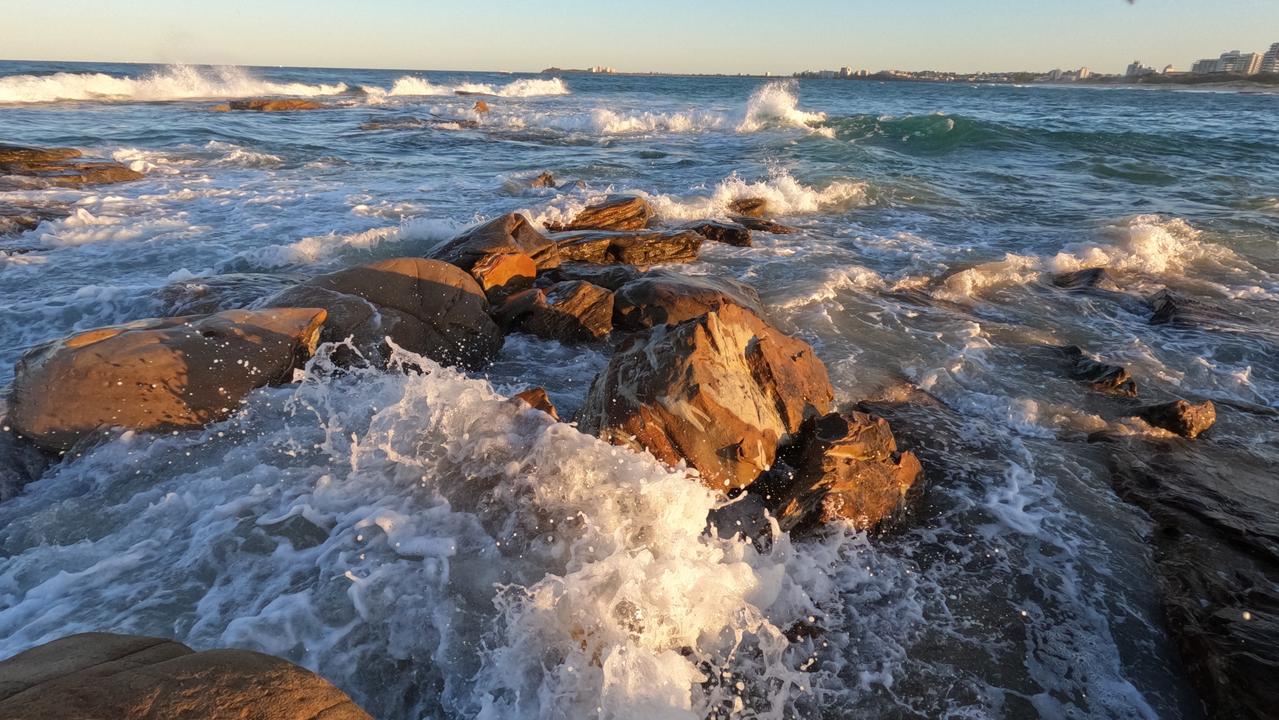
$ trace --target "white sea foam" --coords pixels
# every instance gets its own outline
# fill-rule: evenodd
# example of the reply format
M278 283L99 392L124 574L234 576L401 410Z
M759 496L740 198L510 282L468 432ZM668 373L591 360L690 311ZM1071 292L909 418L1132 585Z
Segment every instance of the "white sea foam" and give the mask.
M150 240L162 237L174 238L202 232L208 229L194 226L187 221L185 213L175 213L171 217L143 219L93 213L83 207L78 207L67 217L41 225L33 234L35 239L48 246L55 247Z
M1129 271L1158 275L1182 272L1189 265L1202 262L1222 263L1237 260L1238 256L1226 247L1204 241L1201 232L1182 219L1151 215L1139 215L1107 227L1101 232L1105 242L1089 242L1068 246L1051 260L1051 269L1060 273L1090 267L1103 267L1118 271Z
M825 113L805 111L798 108L797 83L785 81L773 81L762 86L754 92L748 101L744 114L737 126L739 132L755 132L766 129L780 127L800 128L829 137L834 137L834 128L818 127L826 118Z
M658 216L667 219L695 219L711 217L722 217L730 213L729 204L736 200L747 198L761 198L765 200L770 214L780 216L813 213L821 211L854 206L864 202L867 184L859 181L836 180L820 188L805 185L783 170L778 170L765 180L748 181L735 174L719 182L707 192L687 196L659 195L648 196Z
M40 103L62 101L165 101L249 97L267 95L311 97L342 94L349 89L346 84L320 85L269 82L254 77L245 69L238 67L200 67L184 65L171 65L145 76L136 77L107 75L102 73L57 73L49 75L17 75L0 78L0 103Z
M435 96L455 95L460 92L481 94L512 98L565 95L571 94L567 85L561 78L525 78L514 80L504 85L498 85L475 83L463 83L456 85L445 85L432 83L428 79L417 76L404 76L395 80L390 89L366 88L367 93L394 97Z
M305 237L289 243L268 245L240 253L232 262L245 261L255 269L268 270L319 264L336 257L356 253L370 253L382 246L393 245L403 252L408 252L403 246L410 243L423 251L443 240L455 236L462 226L450 220L433 218L414 218L403 222L399 226L378 228L350 234L331 233Z

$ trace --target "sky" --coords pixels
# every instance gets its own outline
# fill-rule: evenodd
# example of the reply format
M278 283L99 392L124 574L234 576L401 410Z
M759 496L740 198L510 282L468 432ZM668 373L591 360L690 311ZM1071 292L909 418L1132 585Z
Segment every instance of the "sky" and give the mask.
M539 0L535 2L480 0L218 0L0 0L0 57L5 59L467 70L534 71L547 67L611 66L623 71L789 73L799 70L831 68L978 71L1090 67L1101 72L1120 72L1134 59L1161 68L1168 63L1185 70L1194 60L1232 49L1261 52L1279 39L1279 0L993 0Z

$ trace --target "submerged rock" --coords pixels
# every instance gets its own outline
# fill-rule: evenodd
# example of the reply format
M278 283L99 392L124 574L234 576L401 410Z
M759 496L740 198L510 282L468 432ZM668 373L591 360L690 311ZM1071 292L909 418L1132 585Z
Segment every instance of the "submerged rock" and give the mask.
M612 332L613 304L613 293L604 288L580 280L561 282L544 289L532 289L512 296L497 313L505 326L545 338L569 342L586 342L600 340Z
M678 230L665 232L657 231L627 232L608 231L558 232L551 235L557 244L561 259L598 264L626 264L640 266L650 266L659 264L689 262L696 259L704 238L696 232Z
M1059 273L1052 275L1051 281L1054 286L1069 290L1096 289L1111 292L1119 292L1120 288L1113 280L1109 272L1105 268L1097 267L1070 272Z
M72 212L69 206L61 203L41 204L17 201L2 201L0 205L0 237L11 235L17 235L37 228L41 223L68 217Z
M760 316L764 315L759 298L753 288L735 281L707 276L692 276L654 270L624 285L615 293L613 308L613 323L621 331L640 331L659 325L675 325L731 304L746 308Z
M742 216L730 216L730 220L739 225L752 231L761 232L772 234L792 234L799 231L795 228L781 224L771 220L762 218Z
M685 225L682 229L690 230L697 233L710 240L738 247L750 247L753 243L750 229L739 224L708 220Z
M481 288L469 274L454 265L435 260L409 257L384 260L319 276L276 295L267 304L272 307L320 306L330 312L321 337L325 341L341 342L350 336L362 353L380 355L383 339L388 337L399 346L445 365L461 365L472 369L486 364L502 345L502 333L488 315L488 302Z
M204 720L372 720L347 695L316 674L276 657L245 650L211 650L198 653L175 641L158 638L102 633L85 633L65 637L28 650L0 662L0 716L7 718L58 718L62 720L138 719L145 718L197 718Z
M538 231L524 215L517 213L509 213L472 228L432 250L429 257L450 263L468 271L487 258L501 255L522 254L530 258L539 270L557 266L561 262L556 243Z
M296 276L261 273L231 273L173 282L157 290L154 295L164 306L165 314L171 316L206 314L225 310L245 308L299 282Z
M101 429L118 428L147 431L198 427L230 416L251 389L291 379L293 371L313 353L327 312L316 307L251 311L236 310L205 316L144 320L124 325L95 329L37 347L25 354L16 366L10 420L17 433L49 450L67 450L79 440Z
M683 460L699 471L706 486L724 491L747 486L772 465L780 442L796 431L807 417L827 412L834 397L826 369L806 342L784 335L747 309L728 304L718 310L672 327L660 326L630 339L618 350L594 382L578 419L582 430L619 445L648 450L661 461L673 465Z
M540 387L535 387L517 393L514 398L529 405L530 406L545 413L557 421L560 419L557 409L549 397L545 389Z
M1136 415L1149 424L1191 439L1195 438L1210 428L1216 422L1216 410L1214 404L1207 400L1197 404L1192 404L1184 400L1177 400L1172 402L1146 407L1137 411Z
M1121 366L1104 363L1085 354L1082 349L1076 346L1066 346L1062 351L1070 365L1069 373L1072 378L1081 382L1088 383L1093 390L1104 393L1134 398L1137 394L1136 384L1127 369Z
M554 231L583 230L606 230L617 231L640 230L646 228L654 213L647 200L636 196L614 196L594 205L589 206L574 216L572 220L564 224L553 223L547 224L547 229Z
M837 520L847 520L860 530L875 530L899 517L909 508L910 500L922 491L922 465L912 452L900 452L887 420L863 412L851 411L810 418L801 429L792 454L787 460L795 470L782 487L771 488L766 495L774 497L773 504L780 527L795 534L806 534Z
M325 109L329 106L310 100L300 99L285 99L254 98L242 100L233 100L226 103L214 106L212 110L218 112L241 111L270 112L289 112Z
M1163 288L1146 300L1153 312L1150 320L1151 324L1171 324L1198 327L1228 327L1246 323L1246 319L1220 309L1212 305Z
M490 107L486 101L482 100L477 100L472 108L474 112L482 114L490 112Z
M531 181L530 186L536 188L554 188L557 184L553 175L553 174L548 171L544 171Z
M83 154L74 148L35 148L0 144L0 176L13 176L26 179L37 184L64 187L117 183L143 179L142 174L116 162L78 160Z

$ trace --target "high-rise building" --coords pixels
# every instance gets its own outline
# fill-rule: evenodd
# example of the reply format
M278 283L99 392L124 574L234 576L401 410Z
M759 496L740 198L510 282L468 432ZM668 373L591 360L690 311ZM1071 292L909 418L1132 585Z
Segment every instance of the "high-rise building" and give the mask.
M1218 60L1214 58L1200 59L1192 64L1191 73L1196 74L1208 74L1217 72L1218 64Z
M1279 74L1279 42L1272 44L1267 52L1263 56L1259 72Z
M1152 74L1155 72L1153 68L1145 66L1138 60L1134 60L1132 64L1127 67L1125 75L1127 77L1138 77Z
M1221 55L1218 61L1217 72L1247 75L1255 74L1260 71L1263 56L1259 53L1242 53L1236 49Z

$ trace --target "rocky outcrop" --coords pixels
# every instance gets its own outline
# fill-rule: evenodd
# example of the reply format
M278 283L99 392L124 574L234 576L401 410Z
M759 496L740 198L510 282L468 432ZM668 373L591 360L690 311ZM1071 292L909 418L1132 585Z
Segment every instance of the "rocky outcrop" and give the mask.
M604 288L579 280L559 283L544 289L538 288L519 293L511 297L497 313L504 327L564 342L591 342L607 337L612 330L613 306L613 293Z
M572 220L566 223L547 223L547 229L554 231L590 230L631 231L646 229L654 213L647 200L634 196L615 196L593 205L589 206L575 215Z
M1190 439L1194 439L1211 427L1216 422L1216 411L1214 403L1207 400L1194 405L1182 399L1170 402L1146 407L1137 411L1136 415L1152 426L1164 429Z
M751 311L728 304L718 310L670 328L661 326L632 338L620 347L594 382L578 419L581 429L616 444L647 450L660 460L673 465L683 460L698 470L705 485L723 491L746 487L773 464L779 442L796 432L807 417L829 411L833 396L826 369L808 344L772 328Z
M565 260L601 264L627 264L645 267L659 264L689 262L696 259L704 238L700 234L686 230L668 231L617 232L611 231L557 232L551 235L559 250L560 257Z
M539 275L538 284L550 285L559 282L574 280L583 280L614 291L645 274L640 269L627 265L601 265L572 261L568 261Z
M192 718L215 720L372 720L346 694L315 674L279 658L244 650L215 650L195 652L179 642L158 638L86 632L40 645L0 662L0 718L57 718L61 720Z
M751 230L739 224L707 220L684 225L683 229L695 232L712 241L739 247L749 247L753 245Z
M299 99L285 99L253 98L242 100L235 100L215 106L211 109L217 112L242 111L267 112L289 112L324 109L329 106L311 100Z
M21 180L43 186L73 187L134 181L144 178L142 174L116 162L83 161L81 151L71 148L35 148L7 145L0 145L0 176L11 176L19 181L0 182L0 188L22 185Z
M320 308L232 311L205 316L156 319L88 331L32 349L17 362L9 420L17 433L49 450L66 450L89 434L112 427L149 431L198 427L230 416L251 389L291 379L293 370L312 354L327 314Z
M624 285L615 292L613 307L613 321L616 328L623 331L640 331L659 325L675 325L731 304L746 308L763 317L763 313L758 296L752 288L736 281L705 276L692 276L654 270Z
M760 232L771 234L792 234L798 232L796 228L778 223L772 220L762 218L742 216L730 216L731 221L751 231Z
M164 305L164 313L168 316L207 314L225 310L247 308L255 303L298 283L301 279L294 276L263 273L232 273L171 282L156 291L153 295Z
M763 496L774 512L781 529L802 536L839 520L847 521L860 530L875 530L902 516L922 490L922 465L912 452L900 452L887 420L863 412L850 411L811 418L800 428L797 441L787 453L786 462L793 470L780 479L765 476L752 491Z
M500 296L530 286L538 270L558 266L560 258L556 243L540 233L523 214L509 213L470 229L432 250L430 257L450 263L472 273L485 291Z
M1068 363L1068 372L1073 379L1087 384L1095 391L1118 396L1133 397L1137 396L1137 386L1127 369L1121 366L1105 363L1089 356L1076 346L1067 346L1061 349Z
M753 197L735 199L729 203L728 208L731 212L742 216L754 218L762 218L769 214L769 208L767 200L763 198Z
M339 342L351 337L362 353L382 356L382 340L388 337L399 346L443 364L473 368L485 365L503 344L500 330L488 315L488 303L482 289L470 275L456 266L436 260L409 257L385 260L319 276L280 293L266 303L271 307L323 307L330 313L320 339Z
M545 413L557 421L560 419L557 409L549 397L544 388L539 387L535 387L517 393L514 398L521 402L525 403L532 407Z

